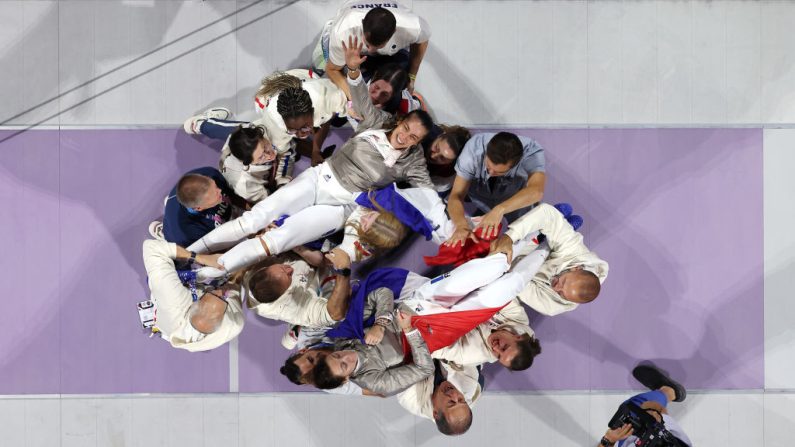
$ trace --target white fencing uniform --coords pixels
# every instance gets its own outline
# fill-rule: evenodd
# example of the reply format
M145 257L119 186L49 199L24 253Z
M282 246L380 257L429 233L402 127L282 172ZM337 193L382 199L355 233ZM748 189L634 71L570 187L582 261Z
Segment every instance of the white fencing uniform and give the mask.
M242 290L245 295L246 305L258 315L264 318L286 322L292 325L299 325L315 328L328 327L337 322L331 318L327 308L327 299L319 295L320 285L324 269L314 269L304 261L293 256L289 256L279 259L282 263L290 265L293 269L290 287L283 294L271 303L259 303L249 289L249 282L254 272L248 272L244 278Z
M306 170L294 180L275 192L238 218L220 226L197 241L188 248L192 252L203 253L221 251L240 242L249 235L256 233L284 214L294 216L300 211L313 205L341 205L353 203L356 194L345 189L337 180L331 171L327 162Z
M214 270L219 273L213 277L237 271L252 265L265 257L267 253L262 245L261 240L266 244L271 255L285 253L294 248L332 234L342 229L347 217L353 208L352 204L334 206L328 205L317 205L306 208L287 218L280 227L273 229L258 237L244 240L221 256L218 262L225 267L225 272Z
M572 267L580 266L596 275L602 284L608 275L608 264L585 246L582 235L574 230L559 211L549 204L542 203L511 224L505 233L514 240L520 239L533 232L540 231L545 234L551 251L549 258L519 295L520 300L538 312L550 316L575 309L579 305L563 298L551 288L550 282L554 276Z
M260 165L251 164L247 166L233 155L229 148L227 142L222 150L219 165L219 169L236 194L251 203L256 203L268 196L269 192L267 188L272 176L275 186L281 186L291 181L294 168L294 154L292 150L277 153L276 159L271 162Z
M203 351L213 349L236 337L243 328L245 321L239 294L234 291L227 292L227 306L220 328L211 334L202 334L191 326L188 313L193 300L191 291L183 285L179 278L173 261L176 257L177 248L176 244L158 240L146 240L143 244L143 257L151 293L151 300L156 304L156 327L162 332L163 338L170 342L173 347L193 351ZM196 291L199 298L204 291Z
M398 401L401 406L412 414L433 420L433 408L431 400L434 387L434 377L431 376L415 384L397 395ZM469 406L473 406L480 396L482 391L478 378L478 371L476 367L470 365L462 367L441 362L442 375L463 394Z
M285 72L302 80L302 87L310 96L313 108L313 127L319 127L336 116L347 117L347 98L344 92L330 80L325 78L318 78L311 70L301 69L295 69ZM255 97L255 108L262 116L261 121L265 123L270 133L271 142L278 147L286 146L296 137L288 133L283 119L277 109L279 94L267 98Z
M488 343L488 337L494 330L507 329L518 335L527 334L534 338L534 332L529 325L529 320L524 309L518 300L514 299L487 321L481 324L451 345L437 350L432 353L432 357L454 363L459 366L468 365L479 365L483 363L492 363L498 360L494 355Z

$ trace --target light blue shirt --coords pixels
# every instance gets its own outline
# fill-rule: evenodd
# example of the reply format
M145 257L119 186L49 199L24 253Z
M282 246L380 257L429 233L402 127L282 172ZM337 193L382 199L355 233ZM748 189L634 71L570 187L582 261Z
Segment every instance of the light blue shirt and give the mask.
M487 171L485 161L487 144L496 133L481 133L473 136L464 147L457 161L455 168L457 175L469 181L470 185L468 195L474 204L483 211L489 211L496 205L510 198L527 185L528 178L533 172L545 172L545 160L543 148L534 140L528 137L518 136L524 148L522 159L504 175L495 178L493 185L489 185L490 176Z

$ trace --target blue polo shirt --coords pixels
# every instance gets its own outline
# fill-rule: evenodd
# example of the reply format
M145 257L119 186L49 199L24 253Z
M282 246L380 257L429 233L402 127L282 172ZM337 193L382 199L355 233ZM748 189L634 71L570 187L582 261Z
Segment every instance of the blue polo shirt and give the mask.
M183 247L187 247L220 225L231 219L233 209L231 200L234 193L223 176L218 170L211 167L203 167L187 172L193 174L200 174L212 178L222 193L222 200L220 204L212 208L197 212L189 209L180 204L176 196L176 185L171 190L166 202L163 221L163 235L166 240Z
M503 202L511 197L527 185L528 178L533 172L545 172L545 160L543 148L534 140L528 137L518 136L523 146L524 150L521 160L503 176L494 177L494 181L490 185L485 161L487 144L496 133L481 133L473 136L464 147L455 166L456 174L469 181L470 185L468 195L471 201L482 211L489 211L496 205Z

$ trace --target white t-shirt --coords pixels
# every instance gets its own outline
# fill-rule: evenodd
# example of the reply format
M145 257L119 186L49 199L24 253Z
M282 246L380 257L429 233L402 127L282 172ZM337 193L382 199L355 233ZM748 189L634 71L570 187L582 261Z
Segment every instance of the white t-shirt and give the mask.
M369 10L379 6L389 10L396 17L396 31L383 48L377 50L377 54L391 56L413 44L425 42L429 40L431 33L430 27L425 20L415 14L409 9L395 2L386 2L380 3L354 0L346 3L339 11L330 29L329 46L329 61L338 66L345 66L345 59L342 41L346 43L349 36L358 37L360 42L362 41L362 20Z

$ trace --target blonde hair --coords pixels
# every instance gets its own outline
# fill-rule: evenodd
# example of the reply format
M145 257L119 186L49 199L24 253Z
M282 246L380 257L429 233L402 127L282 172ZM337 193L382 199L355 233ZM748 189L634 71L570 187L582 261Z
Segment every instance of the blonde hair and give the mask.
M273 96L286 89L295 88L302 89L302 82L299 78L281 71L278 71L262 79L260 87L256 94L257 97L267 98Z
M386 210L377 203L373 196L373 190L368 193L369 200L380 214L366 232L357 221L346 224L356 231L359 241L375 251L382 251L397 247L407 235L408 231L407 227L392 213ZM355 256L357 261L361 260L361 255L358 251Z

